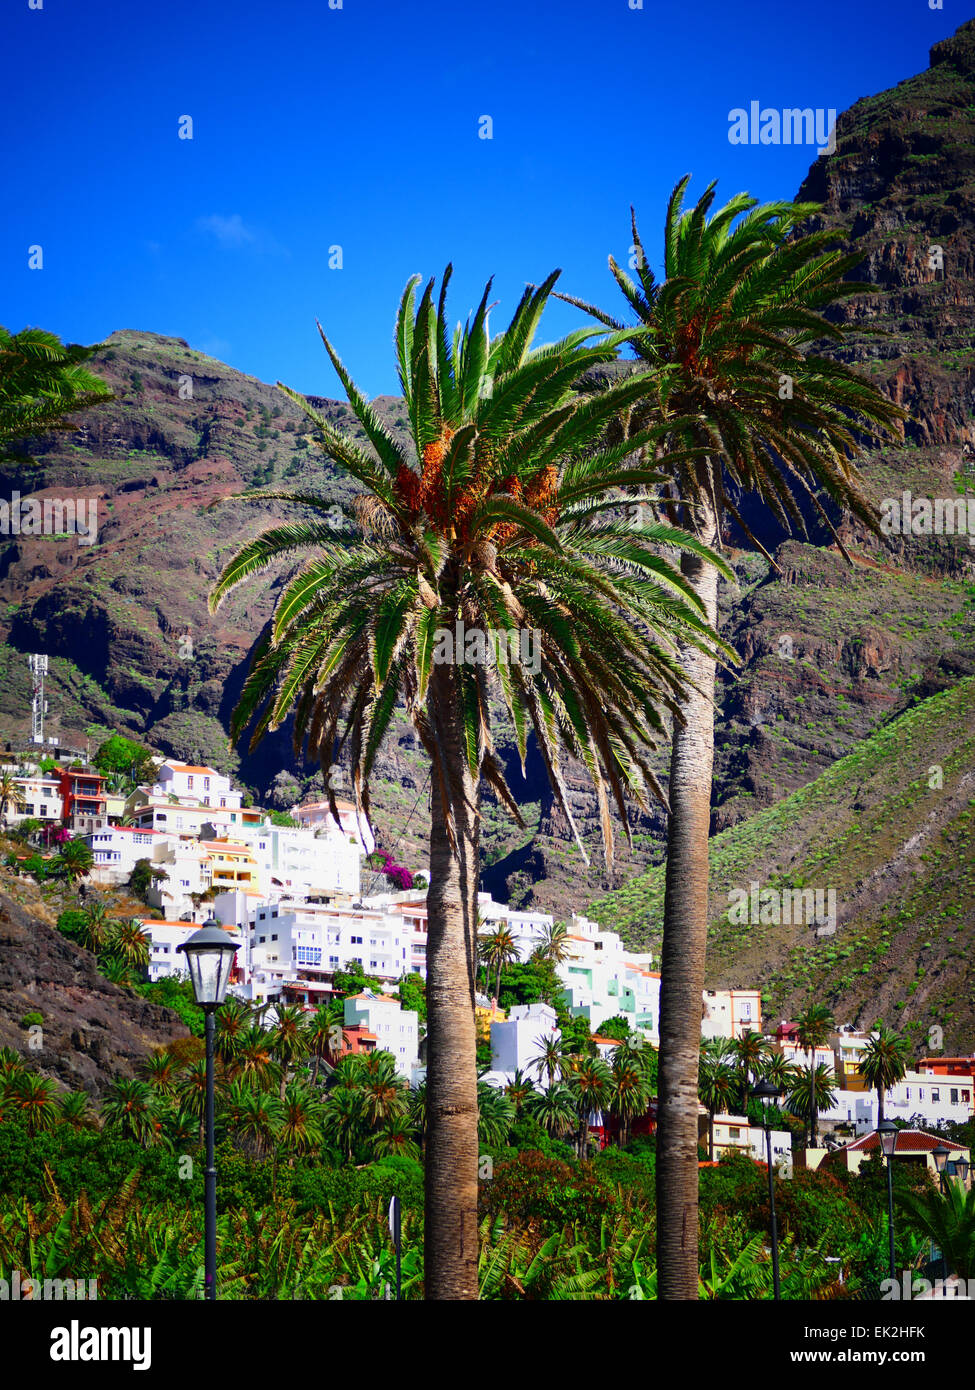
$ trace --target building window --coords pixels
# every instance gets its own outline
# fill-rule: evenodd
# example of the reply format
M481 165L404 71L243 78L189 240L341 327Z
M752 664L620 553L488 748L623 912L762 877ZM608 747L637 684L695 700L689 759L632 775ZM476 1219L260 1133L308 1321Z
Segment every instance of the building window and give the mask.
M950 1095L950 1103L953 1105L957 1105L959 1103L958 1096L958 1090L955 1088L951 1088Z
M940 1089L932 1089L932 1103L940 1103Z

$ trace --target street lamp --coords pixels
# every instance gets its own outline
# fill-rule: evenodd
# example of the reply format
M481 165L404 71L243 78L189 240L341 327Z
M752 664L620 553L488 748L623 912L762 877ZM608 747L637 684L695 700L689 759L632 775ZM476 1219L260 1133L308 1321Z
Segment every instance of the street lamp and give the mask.
M969 1161L962 1157L955 1160L955 1167L957 1175L961 1181L962 1185L966 1183L971 1165Z
M943 1144L939 1144L932 1152L932 1156L939 1179L939 1190L943 1195L946 1190L946 1171L950 1150Z
M782 1090L768 1078L761 1078L752 1089L750 1095L761 1103L766 1146L770 1205L772 1262L773 1274L773 1296L776 1301L780 1300L779 1259L773 1170L769 1113L769 1107L778 1100Z
M884 1120L878 1125L877 1132L883 1153L887 1160L888 1214L889 1249L889 1277L895 1280L895 1259L892 1172L892 1161L896 1148L898 1129L890 1120Z
M212 916L177 949L185 953L195 1000L205 1013L206 1069L205 1114L206 1148L205 1189L205 1299L212 1301L216 1299L216 1176L214 1146L214 1049L215 1011L224 1002L232 964L238 947Z

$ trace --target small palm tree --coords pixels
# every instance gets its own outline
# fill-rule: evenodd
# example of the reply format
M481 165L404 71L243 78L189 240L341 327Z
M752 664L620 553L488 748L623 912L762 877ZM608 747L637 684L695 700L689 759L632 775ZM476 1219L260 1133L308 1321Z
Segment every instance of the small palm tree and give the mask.
M92 902L87 904L84 910L79 936L82 945L95 954L101 953L107 945L111 928L111 918L107 907L102 902Z
M284 1101L289 1069L307 1057L312 1049L303 1007L278 1005L276 1010L277 1020L270 1033L271 1049L281 1067L280 1100Z
M521 1069L517 1068L513 1074L512 1079L505 1087L505 1093L514 1105L516 1116L520 1114L523 1107L530 1097L535 1094L535 1087L529 1078L525 1076Z
M569 1133L578 1123L578 1114L575 1098L572 1091L567 1085L556 1084L541 1092L536 1092L526 1104L526 1111L540 1123L543 1129L553 1138L559 1138Z
M629 1055L625 1049L616 1048L610 1067L611 1077L608 1101L609 1112L619 1123L618 1144L624 1149L629 1141L630 1128L634 1119L644 1114L651 1098L651 1091L645 1069Z
M503 967L519 960L519 951L513 935L509 929L500 927L482 939L482 957L488 969L496 971L495 988L495 998L500 994L501 976Z
M836 1102L835 1077L825 1063L819 1063L814 1067L810 1067L808 1071L799 1070L787 1094L787 1103L794 1114L808 1121L810 1134L814 1137L819 1110L831 1109ZM810 1147L815 1147L811 1137Z
M321 1103L309 1089L296 1082L292 1082L285 1087L279 1126L276 1136L277 1141L292 1157L313 1152L321 1146L324 1136L324 1124Z
M73 883L90 874L94 862L93 852L83 839L77 838L70 840L63 844L55 862L58 870Z
M90 1097L83 1091L70 1091L61 1096L61 1107L60 1122L77 1131L86 1131L98 1128L98 1119L91 1105Z
M747 1106L753 1079L761 1074L768 1052L768 1044L762 1034L753 1030L749 1030L739 1038L731 1041L730 1050L737 1070L740 1112L743 1116L747 1113Z
M910 1056L910 1044L908 1039L885 1025L880 1025L876 1032L872 1034L858 1065L859 1072L868 1085L876 1089L878 1098L878 1124L884 1120L884 1094L906 1076Z
M177 1083L180 1069L176 1058L162 1049L158 1049L143 1061L140 1069L143 1077L158 1096L168 1099L176 1095Z
M216 1057L228 1067L232 1067L243 1044L243 1040L253 1025L252 1011L247 1004L241 1000L231 996L215 1014L215 1026L214 1049Z
M363 489L349 511L356 528L334 529L334 499L317 494L262 494L296 504L303 519L273 528L230 559L211 595L212 607L256 571L306 550L310 557L281 593L269 632L259 645L231 726L235 742L253 722L252 746L296 709L295 739L326 767L347 752L358 813L369 813L369 779L399 701L432 763L428 972L428 1141L424 1228L426 1292L429 1298L477 1297L476 1029L473 1011L481 797L486 784L518 823L523 822L493 745L491 695L496 692L511 718L523 764L532 730L556 800L587 862L560 768L565 753L575 756L595 785L606 857L613 852L612 804L628 827L627 797L662 796L648 756L682 687L675 652L684 643L718 654L700 602L670 556L683 551L706 556L730 577L727 566L689 534L660 523L638 538L606 512L606 494L622 480L642 488L657 474L630 468L633 452L656 437L651 431L606 450L600 443L605 424L646 390L640 379L616 383L595 400L575 390L584 374L613 360L623 336L581 330L543 348L531 345L558 274L526 290L505 332L488 337L489 283L471 321L451 335L446 304L449 266L435 304L431 279L416 305L413 279L402 297L394 336L410 444L396 442L354 384L324 333L323 341L371 452L341 432L299 394L281 387L311 420L319 446Z
M263 1158L270 1152L279 1134L284 1117L284 1106L279 1097L269 1092L249 1089L245 1086L237 1086L234 1091L233 1099L234 1111L234 1129L241 1135L245 1149L255 1158Z
M229 1067L230 1076L240 1079L253 1088L262 1088L279 1080L281 1075L281 1068L272 1055L271 1039L269 1033L259 1026L253 1024L241 1035L238 1049Z
M141 1080L120 1079L110 1086L102 1102L101 1114L107 1128L118 1131L122 1136L134 1139L145 1148L154 1142L158 1135L158 1102L149 1086Z
M554 922L543 929L542 941L539 949L543 958L549 961L556 967L564 962L570 954L569 935L568 930L564 923Z
M479 1081L477 1089L479 1113L478 1122L478 1135L481 1143L495 1147L500 1147L506 1144L511 1127L515 1120L515 1108L511 1100L503 1090Z
M416 1160L420 1153L414 1130L408 1118L400 1116L391 1119L372 1136L372 1152L377 1159L394 1156L410 1158Z
M32 1072L26 1070L10 1075L5 1087L5 1105L25 1121L28 1134L32 1137L55 1127L61 1117L61 1106L59 1102L57 1086L53 1081L39 1076Z
M149 963L151 951L151 940L138 919L130 918L114 922L108 934L107 949L133 971L145 971Z

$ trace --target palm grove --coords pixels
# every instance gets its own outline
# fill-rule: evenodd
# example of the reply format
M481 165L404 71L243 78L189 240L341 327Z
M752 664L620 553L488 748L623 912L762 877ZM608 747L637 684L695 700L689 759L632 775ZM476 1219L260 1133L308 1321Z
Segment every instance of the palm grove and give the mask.
M447 320L448 266L435 301L433 279L416 302L412 279L396 314L395 351L413 449L399 447L363 398L324 332L322 339L371 450L361 448L283 385L311 420L317 445L360 485L347 533L336 533L322 514L335 503L312 493L260 493L295 504L301 519L275 526L241 549L220 575L210 603L281 557L310 552L282 593L256 655L232 726L235 739L253 725L252 744L295 712L294 741L327 766L347 756L359 812L369 814L369 777L397 702L402 702L431 763L425 1263L428 1298L473 1298L476 1290L477 1106L473 998L477 961L476 903L481 795L486 785L517 821L520 815L492 745L491 695L501 700L523 758L533 735L556 797L584 856L561 774L566 755L584 767L597 793L607 863L613 861L613 810L628 833L627 803L655 796L669 804L668 849L662 964L657 1187L659 1296L697 1297L697 1115L700 1001L704 982L716 663L735 659L716 634L718 578L731 574L721 554L728 519L759 548L739 509L747 493L786 527L805 531L804 508L817 512L845 553L829 514L829 502L877 528L852 463L866 439L894 429L903 412L852 371L809 350L817 341L844 336L822 311L860 286L842 280L857 259L834 249L832 232L804 230L816 206L734 199L710 217L714 186L688 212L682 207L686 178L675 188L666 215L664 280L654 281L633 219L637 281L609 260L628 307L628 323L575 299L599 324L537 349L532 340L559 273L526 290L504 332L488 336L489 282L475 314L451 336ZM541 652L537 671L515 663L447 664L433 660L437 632L459 624L501 642L529 628ZM659 787L647 757L670 727L673 733L669 787ZM635 503L652 519L634 530L624 512ZM607 371L627 345L636 363Z
M628 804L656 797L669 808L658 1081L658 1295L665 1298L697 1298L697 1121L701 994L704 982L716 663L735 660L716 632L718 578L732 575L722 554L728 522L760 549L740 510L746 493L788 529L805 530L804 515L817 512L843 551L829 512L848 510L878 529L857 481L854 461L866 440L894 429L903 413L860 376L811 350L818 341L844 336L823 311L863 286L842 280L857 259L834 249L831 233L807 230L816 207L737 197L711 216L713 184L690 211L683 208L684 178L671 195L664 230L664 279L654 281L633 219L636 281L610 259L610 269L628 304L626 321L564 295L597 321L545 346L532 345L559 273L526 290L504 332L488 335L490 281L474 314L451 335L446 314L450 268L416 298L417 276L404 291L395 322L395 352L412 447L397 445L356 387L324 332L321 337L370 448L362 448L287 387L323 452L359 485L344 531L334 529L334 501L311 491L249 494L294 505L296 519L273 527L238 551L213 588L212 607L259 569L306 552L258 645L231 730L254 744L293 713L296 752L303 747L327 769L340 757L350 762L358 814L369 815L369 777L396 707L403 706L431 762L427 1081L425 1097L425 1285L427 1298L476 1297L478 1104L473 998L478 961L476 906L481 798L485 787L521 822L492 740L492 700L511 722L523 763L532 737L583 857L563 778L566 757L584 767L596 791L607 863L612 864L615 814L628 836ZM37 418L2 422L7 438L45 427L82 398L88 379L65 392L41 383ZM496 649L492 664L438 661L437 634L461 624ZM7 338L0 362L23 374L61 345ZM649 757L672 731L669 785L659 786ZM531 668L500 653L521 650L520 634L530 633L540 655ZM635 530L626 518L634 503L651 519ZM604 1075L592 1076L594 1114Z

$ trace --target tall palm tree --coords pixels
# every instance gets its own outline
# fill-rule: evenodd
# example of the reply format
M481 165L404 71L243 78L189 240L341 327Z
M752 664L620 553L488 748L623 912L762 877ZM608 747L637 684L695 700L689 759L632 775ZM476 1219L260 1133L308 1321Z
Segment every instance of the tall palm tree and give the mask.
M0 775L0 827L4 827L6 823L6 816L8 805L16 811L22 810L26 804L26 800L23 790L9 770L4 770Z
M320 1005L307 1024L307 1037L313 1059L312 1084L317 1083L321 1061L328 1059L332 1061L338 1053L341 1043L344 1014L344 1000L331 1000L326 1004Z
M38 328L27 328L16 334L0 327L0 460L32 463L32 459L19 448L19 442L52 431L76 430L77 426L66 421L66 416L114 398L105 383L81 364L93 355L100 345L85 347L74 344L63 344L55 334Z
M95 901L87 904L84 910L79 936L82 944L89 950L98 954L107 946L112 924L108 909L103 903Z
M286 1086L282 1100L282 1110L276 1139L291 1156L308 1154L321 1146L324 1135L324 1121L321 1103L309 1088L293 1081Z
M481 939L482 955L488 970L494 969L496 973L495 988L495 998L500 994L501 974L504 966L519 960L519 951L513 935L509 929L501 927Z
M176 1094L179 1071L177 1061L173 1056L162 1049L158 1049L141 1063L142 1076L159 1096L168 1099Z
M495 1147L501 1147L506 1143L511 1127L515 1119L515 1108L511 1100L503 1090L479 1081L477 1086L478 1104L478 1134L480 1142Z
M574 1097L579 1119L579 1130L577 1140L577 1150L580 1158L585 1158L588 1131L597 1114L607 1108L612 1084L612 1076L609 1065L600 1057L590 1058L579 1059L568 1079L568 1086Z
M276 1008L277 1021L270 1033L271 1049L281 1067L279 1098L284 1101L289 1069L307 1057L311 1049L311 1042L303 1008L298 1005L285 1006L279 1004Z
M714 1123L715 1115L729 1110L740 1090L740 1084L736 1070L725 1061L716 1059L713 1054L705 1053L702 1057L699 1073L699 1097L708 1114L708 1152L710 1161L714 1161Z
M279 1097L266 1091L254 1090L242 1085L234 1088L233 1094L234 1116L234 1129L241 1135L245 1148L256 1158L263 1158L269 1153L279 1133L284 1117L284 1106Z
M685 176L671 193L664 228L664 282L657 284L632 214L636 282L610 258L609 265L637 329L629 341L653 388L624 419L621 433L632 438L649 425L665 422L669 428L646 447L669 479L647 512L666 516L709 546L719 546L728 521L773 562L740 513L743 496L765 506L785 529L805 532L804 511L816 513L848 560L849 556L817 494L821 493L879 531L879 520L858 484L854 461L870 438L891 434L904 413L854 370L809 351L818 340L840 341L854 326L833 323L823 314L831 304L866 287L841 279L859 260L832 247L839 234L821 230L803 236L799 228L818 210L814 204L765 204L741 193L709 218L716 187L711 183L694 209L684 211ZM715 659L695 646L683 656L688 685L672 743L660 999L661 1064L656 1175L658 1198L659 1298L698 1298L697 1068L708 919L709 843L714 733ZM685 552L680 564L713 626L717 623L718 569L708 558ZM593 306L563 295L614 332L625 324Z
M858 1071L870 1087L876 1089L878 1097L878 1124L884 1120L884 1098L886 1091L903 1079L906 1073L910 1056L910 1044L908 1039L882 1023L871 1036L858 1065Z
M243 1001L231 996L215 1014L215 1026L214 1049L216 1057L229 1068L232 1068L246 1037L253 1026L253 1018L251 1008Z
M819 1110L832 1108L836 1101L835 1078L825 1063L818 1063L807 1071L799 1070L793 1080L786 1097L789 1108L799 1117L808 1121L810 1134L814 1136ZM815 1147L811 1141L810 1147Z
M534 1043L540 1050L529 1064L527 1070L535 1073L540 1082L544 1075L548 1088L555 1084L556 1079L565 1076L569 1069L568 1058L561 1038L550 1033L538 1037Z
M815 1147L818 1112L814 1074L818 1068L813 1066L815 1050L824 1046L836 1026L830 1009L824 1004L812 1004L796 1018L796 1034L799 1045L806 1050L808 1057L810 1097L802 1112L809 1117L809 1147ZM824 1064L818 1064L822 1069L828 1071Z
M535 1092L535 1087L529 1078L525 1076L520 1068L516 1068L513 1074L512 1079L505 1087L505 1093L514 1106L516 1115L520 1114L522 1109L525 1104Z
M749 1096L753 1079L760 1075L768 1052L768 1045L763 1035L753 1030L748 1030L739 1038L731 1041L730 1051L737 1071L740 1111L741 1115L746 1115Z
M543 929L542 942L539 949L544 959L550 961L554 967L560 965L568 958L570 951L568 939L569 934L565 923L554 922Z
M606 423L646 390L641 379L619 382L594 399L574 389L584 374L613 360L624 336L580 331L540 348L531 345L559 272L525 291L506 330L491 340L487 330L490 283L471 319L450 336L446 304L449 266L435 306L432 279L415 304L416 278L406 287L397 316L394 342L411 443L395 442L353 382L323 332L322 339L372 453L342 433L296 393L281 387L312 421L317 443L363 490L350 509L356 528L334 529L334 499L316 493L252 494L296 503L303 519L278 526L244 546L227 564L210 597L213 610L239 583L282 558L312 552L281 594L269 630L259 643L231 728L236 742L255 721L251 747L295 710L294 739L326 767L348 756L357 812L368 816L370 774L400 700L432 765L428 964L427 1165L425 1191L425 1287L430 1298L477 1298L476 1034L473 1008L482 785L487 784L516 821L523 823L493 747L490 692L496 689L512 722L522 762L532 732L555 795L587 863L560 769L563 751L577 757L595 784L607 859L613 850L612 803L628 826L626 793L645 804L647 790L660 793L647 755L683 687L675 653L683 642L718 653L693 586L659 547L701 556L729 572L694 536L661 523L638 537L606 511L606 495L622 479L641 488L657 474L629 466L635 450L657 437L651 429L608 449L599 443Z
M262 1088L280 1079L281 1069L272 1054L270 1034L259 1025L253 1024L241 1036L239 1046L229 1067L230 1075L255 1089Z
M55 863L59 871L73 883L88 875L94 864L93 852L83 839L75 838L68 841L61 846Z

